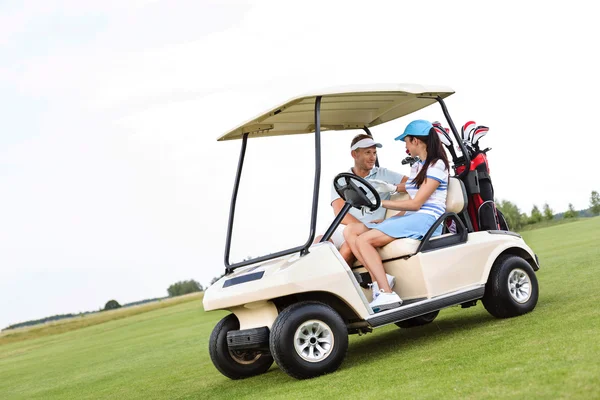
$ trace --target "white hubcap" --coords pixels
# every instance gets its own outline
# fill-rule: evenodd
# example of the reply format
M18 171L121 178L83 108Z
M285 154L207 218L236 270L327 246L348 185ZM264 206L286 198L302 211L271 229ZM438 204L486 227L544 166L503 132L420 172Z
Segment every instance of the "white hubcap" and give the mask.
M532 287L530 279L527 273L523 269L516 269L512 270L508 277L508 283L510 294L513 299L519 303L524 303L528 301L531 295Z
M310 362L319 362L324 360L330 355L334 345L334 337L331 328L324 322L317 320L309 320L300 325L296 331L294 337L294 347L298 355L303 359Z

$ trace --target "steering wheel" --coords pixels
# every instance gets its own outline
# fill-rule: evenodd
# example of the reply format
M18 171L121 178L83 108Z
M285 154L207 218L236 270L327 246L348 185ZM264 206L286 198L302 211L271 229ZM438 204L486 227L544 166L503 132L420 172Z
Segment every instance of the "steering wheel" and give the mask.
M373 212L381 206L381 199L379 194L371 184L365 179L350 173L345 172L337 175L334 179L334 188L341 198L355 208L367 207ZM368 196L368 194L363 187L359 186L356 182L357 182L364 186L373 196L375 200L375 204ZM343 178L344 185L338 182Z

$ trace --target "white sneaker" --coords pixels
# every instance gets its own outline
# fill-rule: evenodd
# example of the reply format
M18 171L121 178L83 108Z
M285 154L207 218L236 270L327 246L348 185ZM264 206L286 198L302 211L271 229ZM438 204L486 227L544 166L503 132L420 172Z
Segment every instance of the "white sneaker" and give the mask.
M377 297L370 303L370 307L372 308L374 312L378 312L394 308L401 306L402 302L401 298L394 292L388 293L381 291L380 292Z
M380 289L377 282L375 281L369 285L372 291L372 299L374 300L379 295L380 291ZM395 284L395 277L391 275L387 274L386 273L386 277L391 290L394 286Z

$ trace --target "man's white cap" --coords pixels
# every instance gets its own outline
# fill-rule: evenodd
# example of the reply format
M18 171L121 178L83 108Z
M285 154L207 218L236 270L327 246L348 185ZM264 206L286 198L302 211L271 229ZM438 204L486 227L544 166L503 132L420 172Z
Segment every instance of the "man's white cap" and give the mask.
M359 148L367 148L375 146L375 147L380 148L383 146L379 143L375 142L372 138L364 138L366 139L362 139L356 143L351 147L351 150L355 150Z

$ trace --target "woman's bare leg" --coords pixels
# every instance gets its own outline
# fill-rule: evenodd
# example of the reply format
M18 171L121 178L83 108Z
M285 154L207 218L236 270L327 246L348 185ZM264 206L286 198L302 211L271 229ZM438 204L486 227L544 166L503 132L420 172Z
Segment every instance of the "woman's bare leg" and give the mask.
M396 239L391 237L376 229L373 229L358 236L355 240L355 245L363 260L362 263L367 269L371 275L377 281L379 288L388 293L392 291L387 280L385 271L382 262L381 257L376 249L382 247Z

